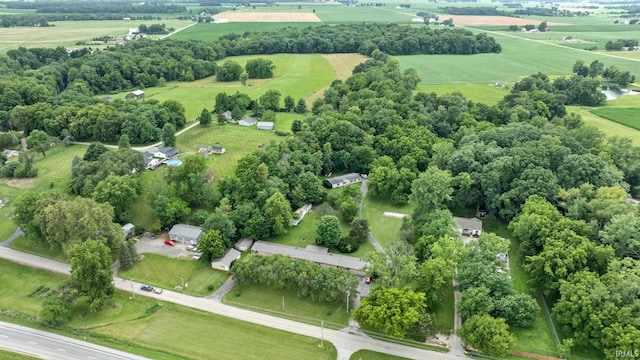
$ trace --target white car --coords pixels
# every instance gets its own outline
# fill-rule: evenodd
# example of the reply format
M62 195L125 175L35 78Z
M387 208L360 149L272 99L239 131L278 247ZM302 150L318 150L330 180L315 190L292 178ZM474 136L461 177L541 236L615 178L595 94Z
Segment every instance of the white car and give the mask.
M190 245L186 247L187 251L189 251L193 252L197 251L197 246L193 245Z

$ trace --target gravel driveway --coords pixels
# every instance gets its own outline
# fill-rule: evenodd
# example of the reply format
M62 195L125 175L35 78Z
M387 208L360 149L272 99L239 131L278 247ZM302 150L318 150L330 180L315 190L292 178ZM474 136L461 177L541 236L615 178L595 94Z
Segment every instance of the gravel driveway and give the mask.
M180 257L194 254L191 252L187 251L187 244L183 244L176 242L174 246L170 246L163 243L169 237L163 236L157 237L154 239L150 237L143 236L137 241L136 246L137 252L140 254L147 253L151 253L158 254L171 257Z

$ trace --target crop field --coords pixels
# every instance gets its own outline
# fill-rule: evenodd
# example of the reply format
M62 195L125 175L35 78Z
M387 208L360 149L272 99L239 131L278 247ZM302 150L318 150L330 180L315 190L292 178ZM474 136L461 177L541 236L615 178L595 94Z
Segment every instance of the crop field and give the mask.
M340 329L347 326L349 318L344 301L339 304L312 301L309 297L299 297L295 290L284 290L274 289L268 286L261 284L252 284L249 286L240 287L236 285L233 289L224 296L223 302L226 304L250 310L273 315L298 321L314 325L320 325L321 321L325 320L325 327L335 329ZM283 297L284 299L284 310L283 307Z
M591 110L592 113L596 115L615 122L629 127L640 131L640 108L636 107L632 108L604 107Z
M223 19L229 22L250 22L248 23L257 22L283 23L294 22L320 22L320 19L312 12L256 12L252 11L248 12L240 11L228 11L215 15L215 19L219 21Z
M265 32L276 31L285 27L305 28L311 26L316 26L321 25L316 22L312 23L294 22L287 23L253 22L232 22L228 23L199 23L181 31L171 36L172 39L181 40L193 40L214 41L223 35L232 33L241 34L248 32Z
M581 115L586 125L594 126L604 133L607 137L617 136L625 138L630 138L635 146L640 146L640 131L604 118L598 116L592 113L591 108L574 106L567 106L567 113L575 113Z
M61 46L72 47L79 41L89 41L96 37L103 36L123 36L127 34L129 29L137 26L141 24L151 25L157 23L164 23L168 27L181 28L192 23L188 20L164 19L163 20L145 21L124 21L120 20L104 21L73 21L51 22L52 27L18 27L8 28L0 27L0 52L5 52L10 49L17 48L21 46L28 47L54 47Z

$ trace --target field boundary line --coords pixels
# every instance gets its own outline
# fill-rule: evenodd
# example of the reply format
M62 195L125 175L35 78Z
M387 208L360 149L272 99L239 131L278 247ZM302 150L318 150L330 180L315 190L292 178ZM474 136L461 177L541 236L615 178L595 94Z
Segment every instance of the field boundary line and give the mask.
M174 31L174 32L168 34L159 38L159 40L161 40L168 37L173 35L181 31L193 26L197 24L197 22L194 22L192 23Z

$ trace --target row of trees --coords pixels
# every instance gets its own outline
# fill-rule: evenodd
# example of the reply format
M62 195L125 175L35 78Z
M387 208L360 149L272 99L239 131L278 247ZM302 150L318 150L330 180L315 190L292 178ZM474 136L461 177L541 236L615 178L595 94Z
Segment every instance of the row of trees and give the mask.
M69 14L78 13L113 13L118 14L137 13L141 14L160 13L169 14L186 12L185 6L159 3L154 3L134 4L118 2L102 3L97 3L89 1L81 1L71 4L65 3L49 2L27 3L20 1L9 1L2 5L12 9L23 9L36 10L37 13L65 13Z
M573 71L576 75L593 78L601 77L607 86L614 84L618 86L626 86L634 81L635 81L635 76L628 71L622 71L618 69L613 65L605 68L603 63L595 60L586 66L582 60L577 60L573 67Z
M276 67L270 59L257 58L248 60L244 68L244 73L242 66L234 60L226 60L217 70L216 79L223 82L234 81L242 81L244 75L244 83L248 79L264 79L273 77L273 71Z

